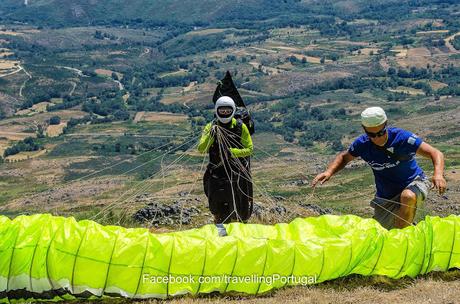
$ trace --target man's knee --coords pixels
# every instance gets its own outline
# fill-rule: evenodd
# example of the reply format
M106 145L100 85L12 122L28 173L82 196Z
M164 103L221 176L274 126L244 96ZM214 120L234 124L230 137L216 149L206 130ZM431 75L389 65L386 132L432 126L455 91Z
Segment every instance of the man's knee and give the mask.
M417 203L417 198L416 194L412 191L408 189L405 189L401 194L400 200L401 204L400 209L400 216L402 216L406 218L410 218L412 216L411 215L415 214L415 211Z
M400 198L401 202L401 203L408 204L415 206L417 200L417 196L413 191L409 189L405 189L401 194Z

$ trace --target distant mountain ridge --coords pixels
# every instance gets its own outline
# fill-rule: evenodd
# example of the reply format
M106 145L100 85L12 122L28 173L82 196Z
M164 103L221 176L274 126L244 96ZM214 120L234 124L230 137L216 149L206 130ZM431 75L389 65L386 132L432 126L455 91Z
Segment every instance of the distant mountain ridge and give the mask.
M274 17L278 14L293 12L308 8L306 4L296 0L273 1L269 0L233 0L227 1L211 0L82 0L3 0L0 3L0 15L3 19L27 22L34 22L41 21L47 24L54 24L67 23L85 25L89 23L97 23L115 21L122 22L126 20L137 20L156 22L173 22L187 24L212 23L221 20L231 20L234 15L249 19L262 19Z
M459 0L310 0L191 0L48 0L0 0L0 20L24 22L37 25L64 26L83 26L87 25L134 22L160 24L211 25L261 21L280 20L284 22L294 21L299 22L324 17L351 20L355 18L382 19L403 19L419 7L434 6L455 2Z

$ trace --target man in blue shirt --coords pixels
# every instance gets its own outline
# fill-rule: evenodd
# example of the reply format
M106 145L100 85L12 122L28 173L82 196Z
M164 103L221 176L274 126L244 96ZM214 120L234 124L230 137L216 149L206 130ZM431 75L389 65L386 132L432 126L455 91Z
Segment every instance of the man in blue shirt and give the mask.
M441 195L446 190L446 181L443 176L444 168L444 156L439 150L424 142L416 135L408 131L387 125L387 117L383 109L379 107L371 107L362 112L361 117L362 126L365 132L354 141L348 150L340 153L328 167L326 171L316 176L312 183L313 188L319 183L323 184L355 158L360 157L370 165L374 174L377 192L375 198L371 201L371 205L374 209L374 218L380 222L386 229L407 227L413 223L417 208L426 198L430 186L430 182L415 160L415 155L420 155L432 160L434 167L434 172L431 182Z

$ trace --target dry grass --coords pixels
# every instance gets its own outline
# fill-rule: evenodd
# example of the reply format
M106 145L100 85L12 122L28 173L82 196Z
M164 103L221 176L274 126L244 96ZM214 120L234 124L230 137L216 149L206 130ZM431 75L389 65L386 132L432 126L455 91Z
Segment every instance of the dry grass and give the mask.
M285 46L271 46L271 48L276 49L290 51L299 51L299 49L297 48Z
M143 116L146 113L143 111L139 111L141 112L137 112L133 120L134 123L137 123L141 121Z
M395 48L391 50L393 52L397 55L394 55L398 58L403 58L407 57L408 50L406 49L399 48Z
M184 75L189 71L185 69L180 69L180 70L168 73L161 74L160 77L161 78L169 76L171 76Z
M4 208L10 210L34 210L34 212L49 212L54 210L65 213L73 209L77 210L86 207L92 207L99 206L115 202L121 197L119 191L126 189L124 185L126 179L122 177L99 178L95 179L80 181L75 181L68 183L62 183L61 179L64 172L65 163L57 162L50 163L49 161L37 159L33 159L29 165L28 163L29 170L39 171L39 176L36 176L41 183L51 186L48 190L27 195L9 202ZM100 196L106 194L106 197L102 198ZM60 186L55 184L61 182Z
M0 59L0 72L10 72L10 70L15 69L19 62L17 61L10 60ZM0 55L1 57L1 52Z
M6 138L7 140L14 141L18 141L23 140L28 137L34 137L36 136L35 133L28 133L14 132L4 131L0 130L0 137L2 138Z
M336 44L348 45L363 46L367 46L370 44L367 42L349 41L347 40L336 40L332 42Z
M0 30L0 34L5 35L14 36L18 36L25 35L21 32L15 32L7 30Z
M460 124L460 115L458 115L458 109L453 109L455 110L439 112L425 115L419 115L418 119L408 118L402 119L398 121L398 126L402 127L415 132L419 135L425 138L429 135L433 134L442 135L448 132L451 127ZM442 102L448 105L459 105L459 101L454 99L448 99Z
M260 65L262 71L270 75L275 75L281 73L281 72L282 71L277 68L269 67L265 66L260 63L253 61L248 63L254 68L258 69Z
M7 49L1 49L0 52L0 58L1 58L5 56L9 56L14 54L14 53Z
M11 119L0 121L0 125L3 129L8 128L8 132L12 125L29 125L33 124L37 121L44 121L48 120L53 116L59 116L61 119L66 121L73 117L74 118L79 118L83 117L88 113L78 110L74 110L68 109L70 110L64 110L52 112L47 112L37 113L33 116L19 117L15 117ZM18 113L15 114L19 115Z
M21 152L15 155L9 156L4 159L8 162L15 162L27 160L39 157L47 153L48 151L45 149L39 151L25 152Z
M400 86L395 89L390 89L388 90L392 92L403 93L415 96L418 95L425 95L424 91L420 89L415 89L413 88Z
M442 82L436 81L437 80L432 80L428 82L432 88L432 89L437 90L441 88L447 87L448 85Z
M321 62L321 58L319 57L308 56L300 54L292 53L286 53L285 56L293 56L297 58L298 60L302 60L304 58L310 63L320 64ZM333 61L325 58L325 63L329 63Z
M419 31L415 34L418 35L423 35L444 34L449 33L449 30L433 30L429 31Z
M47 136L52 137L56 137L62 134L64 129L67 125L67 123L63 122L62 122L58 125L49 125L47 128L46 132Z
M255 50L263 53L264 55L265 53L272 54L277 53L278 51L270 49L263 48L257 47L249 47L249 49Z
M364 48L360 50L361 54L364 55L368 56L372 54L371 53L375 54L379 54L377 53L382 49L378 48ZM354 54L358 54L359 51L355 51Z
M459 51L456 49L454 47L451 43L450 41L454 39L456 36L460 35L460 32L457 33L450 36L445 39L446 45L446 46L449 50L450 52L455 53L459 53L460 51Z
M458 291L460 287L460 281L455 280L459 272L452 272L437 279L437 274L430 275L425 278L413 279L404 279L400 281L395 281L382 277L357 277L340 279L315 286L290 287L257 296L251 296L240 294L233 294L221 295L217 294L205 295L195 297L187 296L175 298L165 301L154 300L140 301L118 299L106 300L107 303L118 303L147 304L160 303L183 304L221 303L276 304L280 303L289 304L307 303L324 304L361 304L388 303L411 304L426 304L430 303L449 304L458 303ZM160 233L169 232L169 230L154 231Z
M0 139L0 155L3 156L4 151L10 146L9 141L4 139Z
M148 122L174 123L178 123L183 122L187 120L187 116L182 114L178 114L165 112L138 112L135 118L135 122L145 121Z
M110 54L108 55L124 55L128 53L125 51L112 51L108 53Z
M34 105L30 108L18 111L14 114L22 116L23 115L27 115L31 116L40 113L44 113L48 111L46 109L48 105L53 105L53 103L47 102L41 102L39 103Z
M96 74L108 77L111 77L114 72L120 80L121 78L122 80L123 75L122 73L116 72L110 70L104 69L96 69L95 72Z
M188 86L183 89L183 92L188 92L196 85L197 85L198 82L196 81L192 81L194 82L191 82Z
M406 54L404 57L404 51L403 51L396 55L397 59L397 63L401 66L406 68L416 66L414 67L423 68L428 64L432 65L436 63L432 57L431 51L424 47L416 48L406 50Z
M190 36L199 35L207 35L221 33L227 30L228 29L206 29L204 30L200 30L188 32L186 35Z

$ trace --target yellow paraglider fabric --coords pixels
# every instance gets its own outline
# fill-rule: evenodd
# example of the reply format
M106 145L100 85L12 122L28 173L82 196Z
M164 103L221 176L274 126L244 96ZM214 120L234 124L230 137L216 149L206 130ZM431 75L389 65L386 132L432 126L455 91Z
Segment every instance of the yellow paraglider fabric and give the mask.
M441 271L460 267L460 217L452 215L446 218L428 217L417 225L400 230L385 230L376 221L351 215L341 216L328 215L312 218L299 218L288 224L265 225L232 223L226 226L229 236L220 237L214 224L197 229L165 234L152 234L146 229L130 229L114 226L103 226L88 220L78 222L73 218L55 217L48 214L38 214L30 216L20 216L12 220L0 215L0 298L3 302L35 300L55 301L79 298L119 297L138 298L164 298L177 295L235 291L250 294L258 294L289 285L313 284L353 274L370 275L383 275L393 278L410 277L436 270Z

